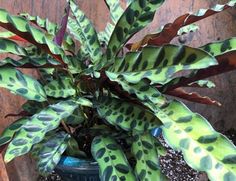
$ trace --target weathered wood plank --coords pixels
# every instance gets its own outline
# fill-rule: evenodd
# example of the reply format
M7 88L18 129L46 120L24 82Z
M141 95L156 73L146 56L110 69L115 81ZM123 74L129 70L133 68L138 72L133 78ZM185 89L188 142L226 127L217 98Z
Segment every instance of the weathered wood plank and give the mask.
M209 95L219 100L223 104L222 108L204 106L197 104L189 104L192 108L205 116L214 123L215 127L219 129L226 129L230 127L236 127L236 114L234 110L236 97L234 93L236 86L236 78L235 73L229 73L226 75L211 78L215 81L218 88L210 90L203 90L204 94ZM228 11L199 22L201 30L194 35L187 36L187 43L196 46L218 39L224 39L236 35L235 25L236 21L236 10L230 10ZM66 2L65 0L49 0L51 1L43 0L24 0L24 3L20 0L0 0L0 7L5 9L14 14L21 12L28 12L33 15L38 15L45 18L46 17L55 22L59 22ZM142 37L143 34L157 30L157 28L166 23L172 22L176 17L190 11L194 12L200 8L207 8L217 2L226 2L221 0L216 1L214 0L203 1L187 0L178 0L173 2L173 0L166 0L166 3L156 15L153 24L135 36L132 40L137 40ZM109 15L104 3L102 0L97 1L93 0L76 0L80 5L81 9L85 10L86 15L91 19L97 30L101 30L105 27L106 23L109 19ZM32 181L36 180L33 163L28 157L22 157L7 165L7 171L11 181ZM5 119L4 116L9 113L20 111L20 106L25 100L17 96L11 94L7 91L3 89L0 89L0 132L16 118L11 118ZM32 71L26 71L30 74L36 74ZM3 164L0 158L0 165Z
M6 169L5 165L3 161L2 155L0 153L0 181L9 181L9 179Z

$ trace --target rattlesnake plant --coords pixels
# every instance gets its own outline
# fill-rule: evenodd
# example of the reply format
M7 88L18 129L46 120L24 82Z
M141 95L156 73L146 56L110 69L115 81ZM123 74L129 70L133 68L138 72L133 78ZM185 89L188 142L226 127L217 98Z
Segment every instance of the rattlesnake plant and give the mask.
M68 155L86 159L92 157L98 162L100 169L100 177L102 181L115 180L133 180L150 181L167 179L161 172L158 159L164 153L164 149L157 139L151 134L151 130L158 128L162 129L162 133L165 140L173 149L181 151L187 164L197 170L206 172L211 180L236 181L236 148L226 137L214 130L207 120L200 115L191 111L174 96L200 103L212 105L220 104L208 97L201 96L197 93L188 93L181 87L214 87L213 83L204 79L236 68L236 41L235 37L219 42L215 42L199 47L193 47L169 44L172 39L184 33L197 30L195 22L234 6L236 1L232 0L222 5L217 5L210 9L202 9L193 14L188 13L167 24L156 33L146 35L141 41L134 43L126 43L133 35L148 25L152 20L156 11L162 6L165 0L130 0L126 2L126 8L116 0L106 0L107 7L109 8L112 22L108 23L104 31L97 33L91 22L79 8L75 1L69 0L60 26L47 20L24 13L14 16L4 9L0 9L0 26L8 30L0 33L0 53L8 53L9 57L0 61L0 87L6 88L14 94L24 97L27 101L22 107L23 111L17 115L22 117L5 129L0 138L0 145L2 149L7 147L4 161L9 162L16 157L29 153L35 158L40 173L46 175L53 171L64 152ZM26 68L31 68L37 70L38 76L34 78L21 72ZM185 71L185 76L176 73ZM16 55L13 59L10 54Z

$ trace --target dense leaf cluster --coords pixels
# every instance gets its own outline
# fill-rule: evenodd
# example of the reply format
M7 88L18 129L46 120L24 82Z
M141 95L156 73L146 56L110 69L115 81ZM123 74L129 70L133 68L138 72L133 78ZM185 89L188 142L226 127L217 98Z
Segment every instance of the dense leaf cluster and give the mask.
M210 9L202 9L193 14L186 14L167 24L156 33L147 35L139 42L128 44L128 40L136 33L145 27L152 21L156 11L162 6L165 0L127 0L126 9L116 0L105 0L110 12L112 22L107 24L106 29L98 34L90 21L79 7L74 0L69 0L60 26L44 19L26 14L12 15L4 9L0 9L0 26L8 31L0 33L0 53L8 53L16 55L18 59L8 57L0 61L0 86L28 100L22 107L21 118L5 129L0 138L0 146L6 148L5 161L9 162L16 157L30 152L35 159L40 173L45 175L53 171L64 152L68 155L87 159L92 156L98 162L100 169L100 177L102 181L114 180L141 181L166 180L159 167L159 157L164 154L163 147L151 133L154 128L161 128L164 138L171 147L182 152L187 163L194 169L206 172L211 180L236 181L236 148L227 138L214 130L205 118L191 111L177 99L167 97L170 95L198 103L213 105L221 105L216 101L198 94L186 92L182 87L204 87L211 88L216 86L205 78L236 69L236 41L234 37L223 41L210 43L201 47L192 47L181 45L174 45L170 43L174 37L199 29L193 23L200 20L234 6L236 1L232 0L225 5L217 5ZM23 73L19 68L32 68L37 70L38 77L34 78ZM176 73L185 72L185 76ZM24 42L24 46L18 42Z

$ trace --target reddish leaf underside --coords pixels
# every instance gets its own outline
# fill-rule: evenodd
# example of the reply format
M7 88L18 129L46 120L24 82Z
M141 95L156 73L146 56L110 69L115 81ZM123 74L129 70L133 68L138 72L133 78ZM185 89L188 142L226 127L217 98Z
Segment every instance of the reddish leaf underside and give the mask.
M183 87L193 82L197 82L196 81L205 79L209 77L217 75L234 70L236 69L236 51L232 51L216 57L217 60L219 64L208 68L197 71L195 74L188 76L190 77L186 77L176 78L179 79L176 83L172 83L176 81L173 80L168 83L159 91L162 91L166 92L180 87Z
M210 98L206 96L201 96L199 93L195 92L190 92L192 93L186 92L184 89L180 88L176 88L178 89L171 90L166 92L165 94L181 98L182 99L188 100L188 101L204 104L211 105L222 106L220 105L222 104L217 101L213 100Z
M181 16L176 19L175 20L173 23L169 23L165 25L161 32L154 34L150 34L145 36L142 40L131 45L130 44L125 47L130 48L133 50L136 50L140 48L142 46L147 44L150 45L154 45L161 46L161 45L170 43L177 35L178 31L183 27L191 24L206 18L210 16L221 12L233 6L236 3L229 3L224 5L219 5L217 6L222 6L220 10L218 10L215 8L205 10L205 11L205 13L201 13L199 12L196 14L192 14L188 13ZM204 11L204 10L200 10L203 11Z
M14 35L10 37L8 37L8 39L16 41L25 42L23 43L28 43L28 41L24 39L19 36L15 35Z
M16 117L20 116L23 117L28 116L32 116L26 111L22 111L16 114L14 113L12 113L5 115L4 119L5 118L12 117Z
M47 45L48 44L41 44L36 41L32 35L28 32L23 32L19 31L15 26L14 28L14 25L10 23L6 23L0 22L0 26L22 38L33 44L38 47L42 49L46 52L50 54L51 55L63 65L65 65L64 61L62 59L61 55L57 55L52 53Z

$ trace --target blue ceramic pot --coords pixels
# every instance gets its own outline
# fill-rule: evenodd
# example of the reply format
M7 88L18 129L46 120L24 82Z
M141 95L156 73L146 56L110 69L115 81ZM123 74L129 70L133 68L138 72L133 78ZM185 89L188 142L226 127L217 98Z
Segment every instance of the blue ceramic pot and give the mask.
M97 163L93 161L89 160L81 160L73 157L63 156L60 161L55 170L61 177L63 180L64 181L100 181L99 176L99 168Z

